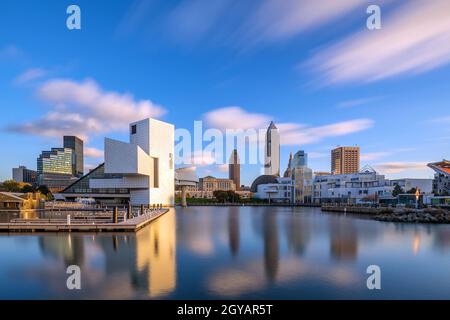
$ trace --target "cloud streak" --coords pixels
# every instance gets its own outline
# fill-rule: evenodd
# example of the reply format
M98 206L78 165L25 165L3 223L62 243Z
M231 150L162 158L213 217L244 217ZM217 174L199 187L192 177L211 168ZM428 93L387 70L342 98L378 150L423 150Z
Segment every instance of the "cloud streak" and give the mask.
M447 15L450 10L450 2L446 0L439 0L429 1L416 0L406 2L400 6L389 16L383 20L382 29L371 32L367 30L361 31L323 50L314 56L306 65L312 68L316 73L324 75L321 81L330 84L357 82L362 82L366 83L401 75L422 73L444 65L450 63L450 20Z
M122 131L127 129L130 122L150 117L158 118L166 112L164 108L148 100L137 100L130 94L103 90L94 80L90 79L79 82L68 79L51 79L40 86L36 92L39 99L54 108L41 118L30 122L6 127L8 131L52 137L57 137L70 134L79 136L87 140L89 134L96 134L114 131Z
M293 123L276 123L280 131L281 144L286 145L300 145L316 143L326 138L346 135L366 130L370 128L374 125L374 121L370 119L363 119L365 118L339 122L317 127L311 127L304 125ZM239 129L246 130L250 129L259 130L265 130L268 126L272 118L268 115L257 113L252 113L236 106L226 107L213 110L205 114L204 118L209 126L225 131L229 129L235 130Z

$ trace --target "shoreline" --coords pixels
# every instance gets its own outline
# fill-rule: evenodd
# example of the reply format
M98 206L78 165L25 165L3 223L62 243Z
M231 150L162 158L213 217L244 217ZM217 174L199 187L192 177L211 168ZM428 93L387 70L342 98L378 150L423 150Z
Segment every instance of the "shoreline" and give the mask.
M323 206L320 210L327 212L334 212L356 214L364 214L369 216L372 220L388 222L413 223L450 224L450 210L431 208L421 209L399 208L380 208L335 206Z

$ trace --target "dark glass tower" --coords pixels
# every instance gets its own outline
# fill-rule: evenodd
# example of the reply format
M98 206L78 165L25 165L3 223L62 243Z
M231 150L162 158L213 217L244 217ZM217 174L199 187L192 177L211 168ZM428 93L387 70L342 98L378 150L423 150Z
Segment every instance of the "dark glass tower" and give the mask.
M68 148L73 150L72 155L73 153L72 164L72 175L78 177L79 177L83 176L84 170L84 159L83 140L75 136L64 136L63 140L64 144L64 148Z

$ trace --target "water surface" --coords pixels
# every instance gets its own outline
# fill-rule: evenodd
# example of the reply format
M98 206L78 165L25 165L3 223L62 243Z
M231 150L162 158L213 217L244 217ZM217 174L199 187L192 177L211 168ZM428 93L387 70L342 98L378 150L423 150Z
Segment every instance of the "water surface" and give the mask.
M166 214L136 234L0 234L0 299L245 299L450 299L450 225L422 225L379 222L361 218L320 212L320 208L230 207L191 207L184 209L178 208ZM374 264L380 266L382 274L382 289L373 291L366 288L366 267ZM68 291L66 268L70 265L78 265L82 269L81 290Z

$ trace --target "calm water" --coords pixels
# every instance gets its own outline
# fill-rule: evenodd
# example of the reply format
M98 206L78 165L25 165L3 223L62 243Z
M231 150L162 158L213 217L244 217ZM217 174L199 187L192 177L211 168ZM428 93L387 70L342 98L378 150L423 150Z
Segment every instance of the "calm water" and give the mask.
M240 298L261 299L342 299L419 298L450 299L450 225L412 225L378 222L354 217L323 213L317 208L263 208L232 207L228 208L200 207L173 210L134 235L116 234L84 234L0 235L0 299L63 299L67 298L110 299L236 299ZM82 291L69 291L66 287L66 267L73 264L80 265L82 273ZM380 265L382 273L382 290L370 292L366 287L366 267L373 264Z

